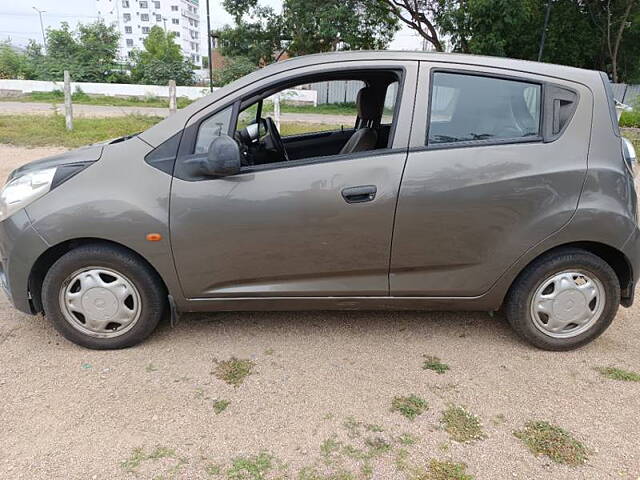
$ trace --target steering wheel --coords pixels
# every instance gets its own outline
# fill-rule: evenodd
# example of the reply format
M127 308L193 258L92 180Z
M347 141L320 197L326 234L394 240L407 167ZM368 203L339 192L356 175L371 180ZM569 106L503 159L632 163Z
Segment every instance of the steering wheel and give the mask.
M267 117L265 120L264 118L267 136L271 139L272 147L277 151L278 155L286 161L289 161L289 158L283 143L279 132L275 124L275 123L271 117Z

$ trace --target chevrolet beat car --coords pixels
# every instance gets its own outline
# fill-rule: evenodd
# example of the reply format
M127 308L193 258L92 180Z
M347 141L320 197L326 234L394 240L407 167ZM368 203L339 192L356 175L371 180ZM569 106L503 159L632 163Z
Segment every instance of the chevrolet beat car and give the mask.
M620 136L610 84L604 73L541 63L450 54L380 51L335 53L301 57L268 66L216 91L141 133L31 163L12 172L0 196L0 282L16 309L33 315L41 311L64 337L88 348L111 349L132 346L151 334L165 311L175 316L190 311L402 309L503 311L516 332L540 349L566 350L582 346L602 334L613 321L619 305L631 306L640 269L640 241L633 175L634 149ZM292 103L313 83L321 103L336 103L334 85L358 90L351 124L341 116L311 115L301 123L304 107L283 116L280 127L271 114L273 95Z

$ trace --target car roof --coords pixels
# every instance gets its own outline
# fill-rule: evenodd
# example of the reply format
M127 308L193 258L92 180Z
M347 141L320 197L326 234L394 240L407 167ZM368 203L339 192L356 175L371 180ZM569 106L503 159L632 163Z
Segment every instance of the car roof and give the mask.
M328 61L377 60L389 60L422 61L438 63L451 63L465 65L485 66L560 77L571 80L576 77L582 78L586 75L590 77L597 75L596 71L562 65L503 57L499 57L458 53L382 50L344 51L312 54L288 59L271 65L286 66L290 68L294 63L298 66L319 64Z
M560 65L522 60L508 58L452 53L409 51L377 50L375 51L345 51L314 54L296 57L273 63L233 82L200 99L141 134L140 138L154 148L181 130L191 116L215 102L236 91L264 78L294 69L330 63L353 61L415 61L488 67L545 76L578 82L591 87L596 82L602 82L599 72Z

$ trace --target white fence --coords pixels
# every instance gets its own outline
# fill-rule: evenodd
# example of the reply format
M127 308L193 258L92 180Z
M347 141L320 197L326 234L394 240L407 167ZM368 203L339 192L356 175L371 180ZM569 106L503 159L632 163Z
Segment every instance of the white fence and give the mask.
M125 97L150 97L169 98L169 86L106 83L71 82L72 93L78 89L89 95L101 95ZM0 96L17 96L34 92L40 92L63 91L64 82L46 81L0 79ZM317 105L317 91L292 89L281 92L281 101ZM186 97L192 100L200 98L209 94L209 87L177 86L177 97Z
M353 103L356 102L358 91L365 86L364 82L359 80L351 80L349 81L336 81L320 82L311 84L310 88L317 92L317 104ZM385 100L385 107L390 108L394 106L397 89L397 84L393 84L388 90Z

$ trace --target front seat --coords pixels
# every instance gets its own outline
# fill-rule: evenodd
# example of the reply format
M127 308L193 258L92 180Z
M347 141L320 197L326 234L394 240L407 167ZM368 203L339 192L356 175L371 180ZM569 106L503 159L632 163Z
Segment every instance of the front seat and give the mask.
M378 129L380 122L384 105L384 96L382 96L371 87L365 87L359 90L357 97L358 120L357 129L342 148L339 154L346 154L375 149L378 141Z

